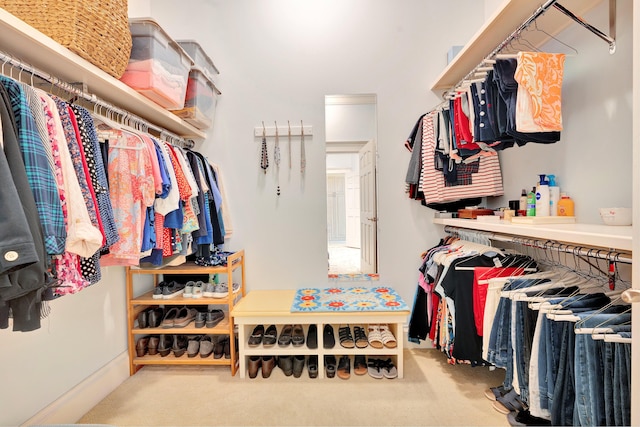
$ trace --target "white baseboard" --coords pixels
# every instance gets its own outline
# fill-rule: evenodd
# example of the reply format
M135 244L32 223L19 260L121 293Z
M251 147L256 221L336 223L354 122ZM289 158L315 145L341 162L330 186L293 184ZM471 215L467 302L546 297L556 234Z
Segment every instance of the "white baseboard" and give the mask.
M25 422L22 426L75 423L87 412L103 399L129 377L129 353L125 351L56 400Z

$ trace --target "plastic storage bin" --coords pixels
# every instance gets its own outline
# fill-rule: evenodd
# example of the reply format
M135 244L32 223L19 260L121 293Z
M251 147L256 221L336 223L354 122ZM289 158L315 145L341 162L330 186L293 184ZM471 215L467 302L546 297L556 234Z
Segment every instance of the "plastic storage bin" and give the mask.
M172 112L197 128L203 130L211 127L213 123L213 119L217 102L217 98L220 93L213 82L207 77L203 71L195 67L190 70L188 84L184 106L184 108L177 110L172 110Z
M130 58L126 70L120 80L146 97L167 109L176 109L183 108L186 94L189 72L193 65L193 61L180 45L176 42L152 19L144 18L142 19L130 19L129 24L132 36L132 46Z
M182 47L193 60L195 67L200 69L209 79L214 80L214 76L218 75L219 71L211 59L197 42L193 40L177 40L178 44Z

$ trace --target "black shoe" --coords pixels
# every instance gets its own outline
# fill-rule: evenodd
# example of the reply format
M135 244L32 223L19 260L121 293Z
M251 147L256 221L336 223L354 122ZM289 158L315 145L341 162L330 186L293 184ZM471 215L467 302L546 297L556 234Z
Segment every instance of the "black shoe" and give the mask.
M277 329L275 325L270 325L266 330L264 333L263 340L263 346L265 347L269 347L274 346L277 340Z
M292 342L293 346L302 346L305 342L304 331L302 325L298 324L294 324L296 325L293 325L292 336Z
M251 347L256 347L262 343L263 338L265 330L264 326L262 325L257 325L253 330L253 331L248 340L248 346Z
M340 359L337 370L337 374L340 378L345 379L349 379L350 377L350 359L348 355L343 355Z
M148 318L148 313L150 310L145 309L139 313L137 317L138 323L138 327L139 329L143 329L148 327L147 316Z
M278 365L283 371L286 377L287 376L291 376L293 373L293 357L291 356L279 356L278 359Z
M326 349L330 349L334 347L335 345L335 340L334 333L333 329L331 325L328 324L324 326L323 339L323 347Z
M175 357L181 357L186 351L188 343L186 336L182 335L175 335L174 338L172 349L173 352Z
M248 366L248 370L249 378L253 379L257 377L257 374L260 367L262 363L262 357L260 356L251 356L249 357Z
M209 310L206 314L206 327L208 328L212 328L216 326L223 320L225 316L223 311L219 309L212 309L214 310Z
M354 356L354 373L357 375L363 375L367 373L368 372L366 360L366 356L358 354Z
M160 327L162 320L164 316L165 312L164 308L158 307L150 310L147 316L147 326L150 328L156 328Z
M293 376L298 379L301 375L303 371L305 362L305 356L303 355L297 355L293 357Z
M307 338L307 347L310 349L316 349L317 347L317 325L313 324L311 324L308 329Z
M325 358L325 368L326 376L327 378L331 378L335 377L337 361L335 356L331 355L326 355Z
M293 329L293 325L285 325L282 330L278 339L278 345L281 346L288 346L290 343L291 345Z
M157 350L161 357L164 357L168 355L171 351L173 343L173 335L161 334L159 337L159 341Z
M228 339L229 338L226 337L222 338L218 338L217 342L215 344L213 349L214 359L219 359L223 357L224 352L225 344Z
M309 378L317 378L318 374L318 356L316 355L310 355L308 359L307 365L309 374Z

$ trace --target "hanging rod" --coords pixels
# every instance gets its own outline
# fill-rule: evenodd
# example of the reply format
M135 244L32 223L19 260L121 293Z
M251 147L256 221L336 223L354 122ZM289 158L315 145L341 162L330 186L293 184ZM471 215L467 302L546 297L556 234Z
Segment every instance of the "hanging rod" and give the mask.
M157 132L162 136L179 143L188 148L192 147L196 143L187 140L163 128L153 124L131 113L105 101L92 94L79 89L72 84L61 80L7 53L0 51L0 60L3 64L0 66L1 74L6 75L4 72L4 66L8 64L13 67L20 69L19 73L24 71L45 81L76 97L81 98L93 105L104 108L109 112L117 114L120 118L121 122L125 120L130 120L147 129L152 129ZM12 78L14 76L6 76Z
M552 240L541 240L515 236L499 233L468 229L446 225L443 230L449 234L458 235L475 235L488 240L498 241L521 244L547 250L554 250L580 256L603 259L616 262L621 262L631 264L632 258L614 250L593 248L563 243Z
M481 68L486 66L486 64L490 63L497 54L516 38L535 21L546 12L549 8L553 7L566 15L605 41L609 44L609 51L611 54L615 53L616 44L615 39L607 35L595 27L589 24L579 17L574 14L555 0L547 0L543 5L539 6L533 14L521 24L495 48L477 65L450 89L443 93L443 98L446 98L454 94L459 87L466 81L470 79ZM615 12L615 0L610 0L610 14ZM615 29L614 20L610 17L610 25L612 33L615 33Z

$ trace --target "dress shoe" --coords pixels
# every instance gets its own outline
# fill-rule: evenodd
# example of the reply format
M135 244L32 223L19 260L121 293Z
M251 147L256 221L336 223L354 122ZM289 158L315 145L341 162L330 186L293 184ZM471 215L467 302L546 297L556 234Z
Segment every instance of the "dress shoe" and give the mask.
M158 353L159 353L161 357L166 357L171 351L171 350L173 343L173 336L165 334L161 334L159 338L158 349Z
M185 306L181 308L175 318L173 328L181 328L185 327L195 319L197 313L197 309L193 308L189 308Z
M249 378L256 378L258 371L260 368L262 361L262 357L260 356L251 356L249 357L248 366L248 370Z
M342 355L338 364L337 373L338 377L342 378L343 379L349 379L350 377L350 359L348 355Z
M206 315L206 327L208 328L212 328L216 326L223 320L225 316L223 311L219 309L212 309L214 310L209 310Z
M175 357L181 357L186 351L188 343L186 336L182 335L175 335L174 338L172 349L173 352Z
M288 346L291 342L292 339L293 325L285 325L282 330L278 339L278 345L281 346Z
M293 324L292 337L292 342L293 346L301 346L304 344L305 340L304 333L302 325L298 324L294 325Z
M248 340L248 346L251 347L256 347L262 343L263 338L265 330L264 326L262 325L257 325L253 330Z
M160 327L165 311L163 307L158 307L150 310L147 316L147 324L149 328L155 328Z
M138 357L142 357L146 354L148 350L148 346L149 338L150 337L147 336L139 338L136 344L136 353Z
M200 350L199 348L200 356L201 358L205 358L210 356L213 352L214 350L214 346L211 335L206 335L201 338L200 343Z
M188 337L187 352L187 357L192 358L199 354L200 344L201 338L202 340L202 335L193 335Z
M275 357L273 356L262 356L261 368L262 370L262 377L265 378L269 378L273 369L275 365Z
M224 351L225 343L227 339L226 337L219 337L215 345L213 350L214 356L215 359L219 359L223 357Z
M286 377L287 376L291 376L293 373L293 357L289 355L290 356L279 356L278 359L278 365L283 371Z
M151 355L155 355L158 353L159 337L160 336L150 336L148 346L148 354Z
M293 357L293 376L298 379L301 375L304 369L305 361L305 356L303 355L297 355Z
M175 327L174 326L175 319L178 314L179 310L179 308L175 307L173 307L167 311L164 316L161 322L161 327L166 329L171 328Z
M331 355L325 355L325 369L326 377L329 378L334 378L336 373L336 369L337 361L335 356Z
M311 324L308 329L307 338L307 347L310 349L316 349L317 347L317 325L315 324Z
M277 338L277 330L275 325L270 325L266 330L264 333L263 339L262 344L263 342L263 347L271 347L276 344Z
M138 323L138 328L141 329L147 328L147 322L148 310L146 309L140 312L139 312L137 317Z
M334 347L335 345L335 340L333 328L331 325L328 324L324 326L323 337L323 347L326 349L330 349Z
M318 374L318 356L316 355L310 355L308 359L307 365L309 374L309 378L317 378Z

